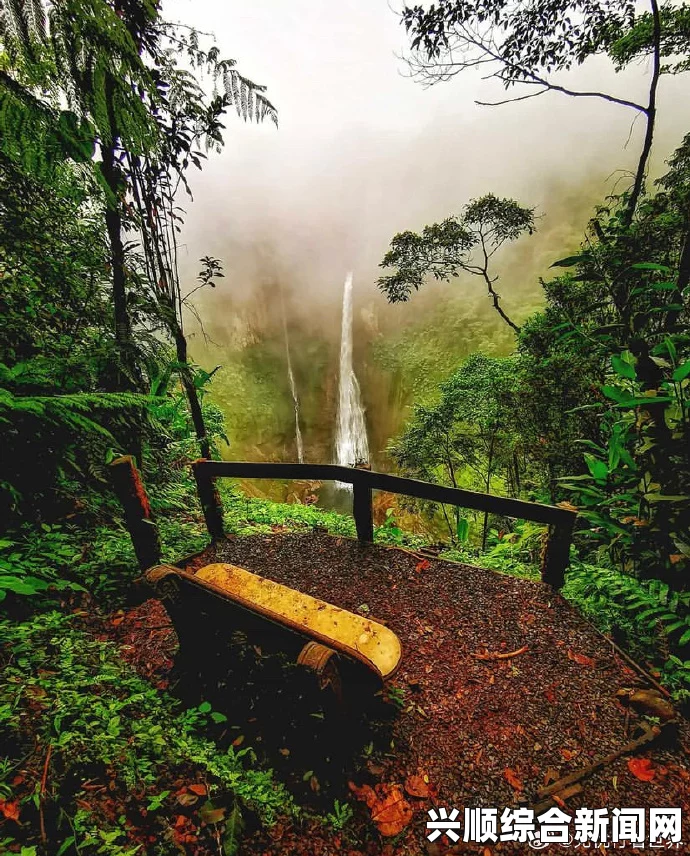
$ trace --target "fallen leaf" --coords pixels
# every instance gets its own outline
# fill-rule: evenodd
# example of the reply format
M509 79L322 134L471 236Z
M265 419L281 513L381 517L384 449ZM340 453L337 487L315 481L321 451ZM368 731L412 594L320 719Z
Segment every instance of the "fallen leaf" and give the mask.
M221 822L225 819L226 807L215 808L210 801L202 806L199 812L199 815L202 821L207 824L216 824Z
M523 789L523 784L521 780L518 776L515 771L510 768L506 768L504 771L504 776L508 782L515 790L522 791Z
M359 787L352 782L348 782L349 788L357 799L364 801L370 810L374 822L377 826L380 833L385 836L395 836L408 825L413 815L413 809L405 799L401 787L396 784L377 784L375 790L367 785Z
M651 760L647 758L630 758L627 763L628 768L633 775L639 780L644 781L652 781L656 775L656 770L652 765Z
M182 793L177 798L177 802L181 805L186 807L194 805L198 802L198 796L190 793Z
M565 760L568 761L572 760L579 754L579 750L575 750L561 749L560 753Z
M232 746L235 747L239 747L244 741L244 735L240 735L232 741Z
M411 775L407 777L404 786L405 790L410 796L420 798L425 798L430 795L430 791L428 783L424 779L422 775Z
M4 816L5 818L19 822L19 800L7 801L0 799L0 811Z
M365 802L370 807L376 800L376 795L372 787L368 785L358 786L353 782L349 781L347 786L357 799Z
M203 784L193 784L188 786L188 789L190 792L199 796L205 796L207 793L207 787Z
M415 569L418 573L429 569L430 565L429 561L425 560L422 560L417 564Z
M595 666L595 661L591 658L585 655L577 653L572 651L572 649L568 649L567 655L569 659L581 665L590 667L590 668Z
M370 773L374 776L379 777L383 774L385 769L383 765L377 764L371 761L367 761L367 767Z
M376 789L381 789L381 797L372 808L372 819L377 826L380 833L384 836L394 836L400 833L411 821L413 814L413 810L409 803L405 800L403 792L399 785L378 785Z

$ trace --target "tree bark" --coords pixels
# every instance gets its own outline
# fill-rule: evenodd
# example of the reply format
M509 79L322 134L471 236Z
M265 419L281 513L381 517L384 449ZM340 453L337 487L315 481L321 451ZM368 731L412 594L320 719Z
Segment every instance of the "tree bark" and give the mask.
M653 52L652 57L653 67L649 93L649 99L645 114L647 119L645 136L634 182L626 213L625 222L629 225L632 221L642 190L654 136L656 113L656 98L659 79L661 71L661 20L657 0L650 0L653 24Z
M490 495L491 483L491 473L493 462L493 457L495 438L495 431L491 436L491 437L488 455L488 459L486 483L486 493ZM486 547L488 531L488 522L489 512L485 510L483 524L482 547L482 553L486 552Z
M183 331L175 318L174 327L174 333L177 360L180 365L180 376L188 401L193 424L203 458L210 459L210 446L197 389L194 382L190 368L188 364L187 341Z

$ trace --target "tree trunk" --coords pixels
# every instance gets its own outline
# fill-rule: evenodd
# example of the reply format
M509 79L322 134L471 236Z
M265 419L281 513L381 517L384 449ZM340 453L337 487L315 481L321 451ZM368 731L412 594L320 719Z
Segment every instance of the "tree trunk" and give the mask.
M625 221L627 225L631 224L642 189L653 142L656 114L656 97L659 79L661 72L661 20L657 0L651 0L651 4L653 27L653 67L649 93L649 99L645 114L647 119L645 136L632 190L625 216Z
M210 446L197 389L194 383L191 371L187 361L187 342L182 329L175 318L174 338L175 338L177 360L180 365L180 374L182 382L188 401L193 424L199 443L202 458L211 459Z
M491 472L492 468L495 439L495 431L491 436L488 456L488 460L486 482L486 493L490 495L491 485ZM482 553L486 552L486 548L488 529L488 522L489 512L485 510L483 524L482 547Z

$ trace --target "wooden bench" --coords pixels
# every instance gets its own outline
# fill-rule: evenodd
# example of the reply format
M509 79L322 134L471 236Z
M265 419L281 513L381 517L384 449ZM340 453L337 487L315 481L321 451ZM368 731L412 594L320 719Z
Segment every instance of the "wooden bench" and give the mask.
M278 650L292 654L296 662L316 673L321 688L330 688L338 699L343 699L343 685L378 687L394 675L401 661L402 651L400 641L391 630L375 620L358 615L231 564L215 563L191 573L171 565L158 565L147 570L145 578L165 604L177 630L181 648L190 653L200 648L199 641L207 628L218 627L227 631L242 630L267 650Z

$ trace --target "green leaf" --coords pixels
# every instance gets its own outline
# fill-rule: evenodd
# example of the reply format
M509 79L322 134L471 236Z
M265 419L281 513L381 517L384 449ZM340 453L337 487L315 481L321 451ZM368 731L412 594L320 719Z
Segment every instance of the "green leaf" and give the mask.
M663 495L659 493L644 494L645 501L650 502L660 502L664 501L675 502L682 502L687 501L690 497L683 495Z
M605 385L601 387L602 393L608 398L616 402L621 403L627 402L632 398L631 393L618 387L609 385Z
M63 856L64 853L68 851L75 841L75 836L70 836L65 840L57 851L56 856Z
M595 480L602 481L606 479L608 475L608 467L606 463L589 453L585 453L584 458L588 468Z
M688 630L681 636L678 642L678 646L682 646L690 642L690 630Z
M197 708L200 713L210 713L212 709L212 705L208 701L204 701Z
M456 534L457 534L458 541L463 542L467 541L469 534L469 522L468 518L460 517L457 522Z
M241 839L244 828L244 822L241 811L236 801L232 810L226 821L224 834L222 842L224 856L237 856L240 847Z
M690 360L688 360L674 370L672 377L673 382L681 382L690 375Z
M630 379L636 379L636 374L635 367L618 356L615 355L611 357L612 366L614 370L619 376Z
M576 265L586 260L587 260L588 256L584 254L578 254L561 259L553 263L550 267L571 267Z
M666 266L655 263L646 262L632 264L630 268L637 270L660 271L668 273L671 270Z

